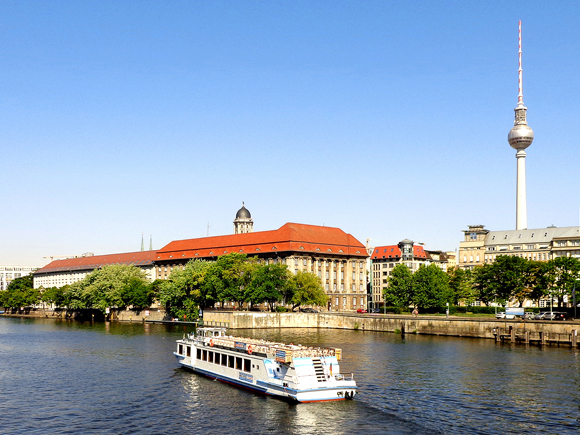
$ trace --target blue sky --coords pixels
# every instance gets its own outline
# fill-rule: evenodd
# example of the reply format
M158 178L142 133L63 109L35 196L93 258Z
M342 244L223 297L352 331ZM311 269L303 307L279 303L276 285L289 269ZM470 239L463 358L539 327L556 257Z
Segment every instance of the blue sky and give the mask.
M517 53L518 19L523 21L524 100L536 139L527 151L528 227L579 225L578 146L580 43L580 2L551 2L370 1L1 1L0 6L0 168L3 205L0 223L0 264L43 265L43 256L80 254L89 251L101 254L139 250L142 232L159 248L173 240L206 236L232 233L232 222L243 201L252 213L255 231L275 229L288 222L335 226L372 245L393 244L407 237L432 249L455 250L468 224L483 224L491 230L515 229L516 152L506 143L517 101Z

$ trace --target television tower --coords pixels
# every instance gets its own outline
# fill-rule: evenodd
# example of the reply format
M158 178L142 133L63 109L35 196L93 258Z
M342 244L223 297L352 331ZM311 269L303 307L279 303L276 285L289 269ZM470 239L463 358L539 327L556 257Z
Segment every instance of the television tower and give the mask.
M526 154L525 149L530 146L534 138L533 130L527 125L526 116L527 109L524 105L523 100L522 58L522 48L521 21L519 21L519 67L518 71L519 79L519 85L518 102L517 106L514 110L515 114L514 126L510 131L508 135L508 141L511 147L517 150L516 156L517 162L516 212L516 230L527 229L527 211L526 188L525 160Z

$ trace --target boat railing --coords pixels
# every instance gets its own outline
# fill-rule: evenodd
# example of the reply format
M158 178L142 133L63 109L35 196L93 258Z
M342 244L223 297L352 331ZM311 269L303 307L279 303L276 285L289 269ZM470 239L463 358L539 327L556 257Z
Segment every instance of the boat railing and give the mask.
M197 339L210 346L218 346L235 349L238 349L266 354L275 354L277 359L280 357L286 362L290 362L292 358L318 357L333 356L339 357L341 353L340 349L332 348L325 348L309 347L298 345L269 342L264 340L226 336L213 337L209 336L199 337L198 335Z
M338 374L333 377L338 381L354 381L354 374L352 373L348 374Z

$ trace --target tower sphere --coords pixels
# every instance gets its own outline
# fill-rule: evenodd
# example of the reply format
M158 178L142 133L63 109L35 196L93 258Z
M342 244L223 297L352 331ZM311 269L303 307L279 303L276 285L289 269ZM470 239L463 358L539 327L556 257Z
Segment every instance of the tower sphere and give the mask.
M526 124L515 124L508 134L508 141L511 147L517 150L524 149L530 146L534 138L534 134L532 129Z

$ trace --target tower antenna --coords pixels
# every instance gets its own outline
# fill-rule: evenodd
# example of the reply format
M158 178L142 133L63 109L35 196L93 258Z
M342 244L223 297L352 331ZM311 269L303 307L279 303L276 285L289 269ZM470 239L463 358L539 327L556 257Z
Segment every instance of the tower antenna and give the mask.
M522 57L522 40L521 23L521 19L519 22L519 49L518 53L519 57L519 64L518 75L519 83L518 102L518 106L523 106L523 80Z

